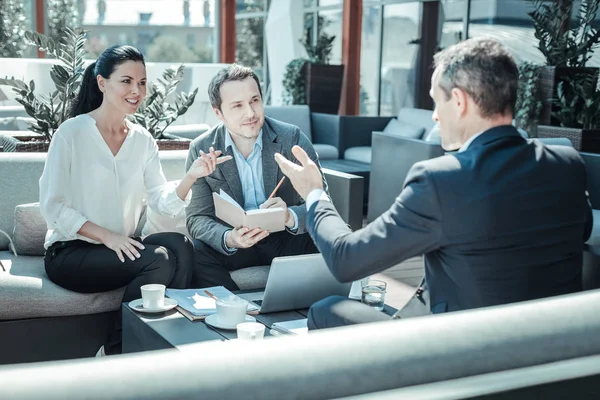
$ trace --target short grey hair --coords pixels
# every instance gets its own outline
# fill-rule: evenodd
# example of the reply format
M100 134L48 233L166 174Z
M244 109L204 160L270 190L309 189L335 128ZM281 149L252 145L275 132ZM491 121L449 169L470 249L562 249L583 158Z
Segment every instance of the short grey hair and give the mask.
M517 92L518 78L519 74L517 65L513 57L505 47L495 40L487 38L477 38L464 41L450 47L434 55L434 65L439 75L438 84L448 100L451 96L452 88L458 88L468 93L479 108L482 117L487 118L497 115L514 114Z
M231 81L241 81L251 77L254 79L257 84L260 95L262 99L262 91L258 77L251 68L243 66L239 64L233 64L220 70L212 79L208 88L208 93L211 104L212 107L221 110L222 100L220 92L221 86L225 83Z

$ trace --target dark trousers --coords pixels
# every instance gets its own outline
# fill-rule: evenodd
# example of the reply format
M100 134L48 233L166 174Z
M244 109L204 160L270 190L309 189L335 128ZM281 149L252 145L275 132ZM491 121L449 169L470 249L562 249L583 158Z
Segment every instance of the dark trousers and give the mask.
M53 282L66 289L82 293L93 293L104 292L126 287L122 302L132 301L141 297L140 287L146 284L163 284L171 288L189 288L194 253L192 244L184 235L169 232L150 235L141 241L146 246L144 250L138 249L141 257L132 261L126 255L123 264L118 258L115 252L101 244L93 244L79 240L54 243L45 253L45 268L48 276ZM118 317L115 321L115 327L105 345L106 354L121 354L121 314L119 309Z
M238 285L231 279L230 272L248 267L263 265L270 265L274 257L319 253L309 234L293 235L285 231L270 234L270 235L250 248L244 249L238 249L233 255L226 255L218 252L208 245L199 240L194 240L195 252L195 265L192 283L193 287L199 288L215 286L223 286L230 290L239 290Z
M307 323L309 330L332 328L356 324L386 321L392 320L390 316L358 301L342 296L330 296L312 305L309 310Z

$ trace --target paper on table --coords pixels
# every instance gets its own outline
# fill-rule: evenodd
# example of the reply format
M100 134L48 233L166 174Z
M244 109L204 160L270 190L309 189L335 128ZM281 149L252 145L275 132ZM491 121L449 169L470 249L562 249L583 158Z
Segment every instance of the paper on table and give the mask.
M206 316L216 313L216 301L206 294L203 290L207 290L220 299L226 299L234 294L222 286L218 286L202 289L167 289L165 294L169 297L177 301L179 306L196 316ZM258 311L258 307L251 303L248 303L248 312Z

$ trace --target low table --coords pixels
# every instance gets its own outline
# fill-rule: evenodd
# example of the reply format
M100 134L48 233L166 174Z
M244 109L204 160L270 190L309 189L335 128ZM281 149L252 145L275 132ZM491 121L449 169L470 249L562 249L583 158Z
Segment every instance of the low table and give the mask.
M236 330L221 330L205 324L203 320L191 321L184 316L175 309L163 313L153 314L144 314L136 312L129 308L128 303L122 303L123 331L123 342L122 349L123 353L128 353L176 348L180 350L186 345L205 341L218 340L222 341L237 338ZM265 336L271 336L269 331L273 323L307 318L308 309L255 315L256 321L266 325ZM390 316L397 310L386 305L384 311Z

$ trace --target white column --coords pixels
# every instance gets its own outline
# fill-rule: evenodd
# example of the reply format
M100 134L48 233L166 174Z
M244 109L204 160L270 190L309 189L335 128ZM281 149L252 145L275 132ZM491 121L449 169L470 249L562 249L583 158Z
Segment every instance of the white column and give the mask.
M265 28L266 41L269 66L271 101L271 105L282 105L283 91L283 79L286 65L295 58L307 57L305 50L302 46L299 41L303 33L304 12L303 5L303 1L293 0L279 0L271 2Z

